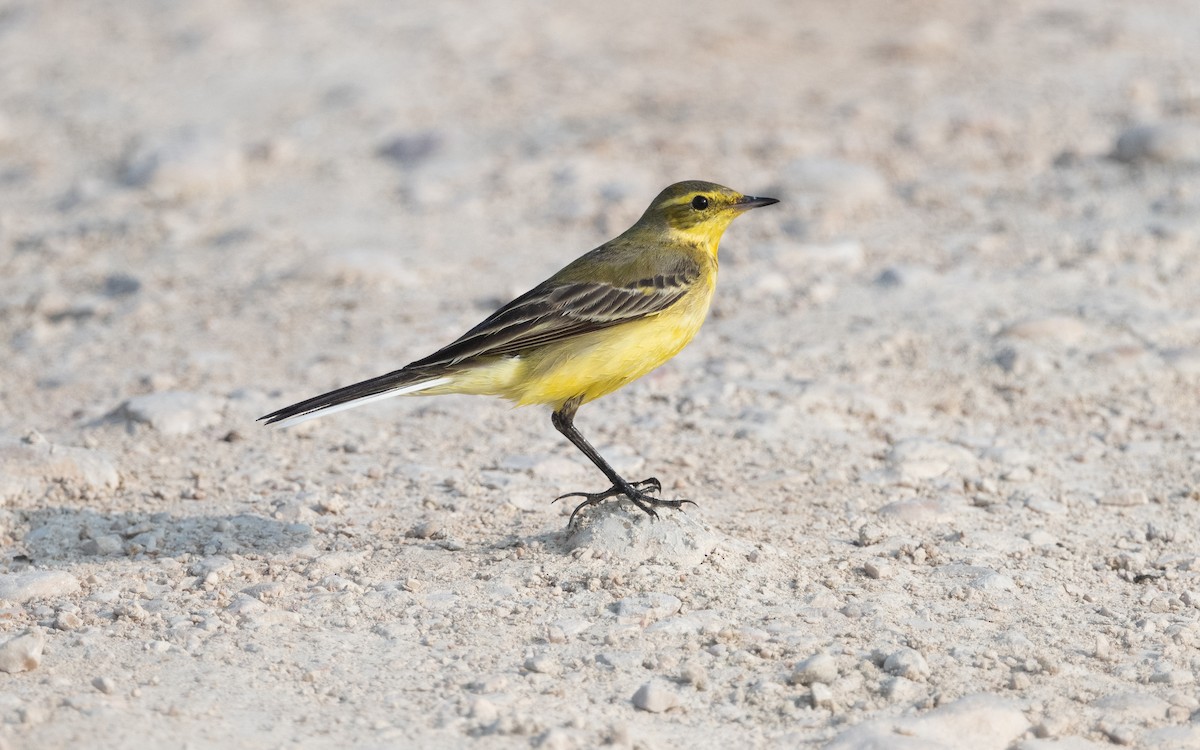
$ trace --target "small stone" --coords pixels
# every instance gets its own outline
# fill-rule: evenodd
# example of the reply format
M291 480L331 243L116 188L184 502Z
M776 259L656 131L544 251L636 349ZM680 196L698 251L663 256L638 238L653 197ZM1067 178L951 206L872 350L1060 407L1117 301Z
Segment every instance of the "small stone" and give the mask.
M661 713L677 706L679 701L676 693L659 680L651 680L640 687L633 695L632 702L635 708L654 713Z
M890 561L884 558L872 558L864 562L863 569L867 576L873 579L884 579L891 578L895 573L895 568Z
M1132 507L1147 504L1148 498L1144 490L1137 489L1132 490L1123 490L1111 492L1104 495L1099 498L1100 505L1119 507Z
M83 623L82 619L76 613L65 611L59 611L54 622L54 627L59 630L66 631L74 630L82 627Z
M883 669L890 674L913 680L921 680L930 674L928 663L922 654L914 649L905 647L894 652L885 659Z
M498 719L499 711L493 702L483 697L479 697L472 701L469 711L470 717L483 725L489 725L493 723Z
M124 543L120 536L115 534L104 534L84 541L81 545L80 549L85 555L100 556L120 555L124 550Z
M884 680L881 685L881 692L884 697L896 702L910 702L916 700L922 693L921 686L912 680L897 676Z
M994 571L990 571L973 580L970 584L971 587L979 590L996 592L1003 591L1012 591L1015 587L1015 583L1012 578L1003 575Z
M406 537L420 539L432 539L446 537L441 523L435 520L427 520L415 526L406 533Z
M1126 692L1100 698L1090 703L1093 707L1101 709L1109 720L1115 723L1135 723L1142 724L1160 721L1165 717L1170 706L1168 702L1154 695L1146 693Z
M1058 542L1057 537L1043 530L1039 529L1026 533L1025 538L1033 545L1039 547L1055 546Z
M685 683L690 684L697 690L707 690L710 683L708 674L702 665L696 662L690 662L683 665L680 672L680 680Z
M35 599L46 599L65 596L79 590L81 581L73 575L62 570L40 571L35 570L20 573L0 574L0 599L21 603Z
M1045 317L1029 319L1012 324L1001 330L997 336L1004 338L1013 338L1034 341L1052 342L1068 345L1075 344L1086 336L1089 331L1088 326L1078 318L1066 316L1049 316Z
M32 671L40 665L45 641L44 635L37 631L27 631L0 644L0 672L13 673Z
M1134 126L1121 133L1115 143L1112 155L1116 160L1134 163L1139 162L1184 163L1200 161L1200 127L1189 123L1160 123Z
M131 398L119 407L113 414L137 422L147 424L154 430L169 435L182 435L220 424L225 400L203 394L175 391L168 391Z
M393 136L379 146L376 152L378 155L406 168L416 167L430 158L441 148L442 142L441 136L437 133L432 131L425 131L416 133Z
M858 530L858 544L863 547L872 546L881 542L887 538L887 531L882 525L875 523L866 523Z
M795 668L789 679L790 684L810 685L814 683L824 683L828 685L838 678L838 669L836 661L833 657L827 654L819 653L811 656L796 664Z
M560 662L556 660L548 654L542 654L526 660L525 667L528 671L555 676L562 674L563 668Z
M819 708L833 708L834 698L833 692L829 686L820 682L814 682L810 686L812 706Z
M84 448L64 446L50 443L39 436L37 440L0 439L0 499L19 496L23 494L42 495L51 483L60 483L85 490L102 491L115 489L120 483L120 474L112 460L102 453Z
M92 680L92 685L99 691L105 694L111 695L116 690L116 684L114 680L106 676L98 676Z
M682 605L682 601L673 595L657 592L649 592L618 600L612 605L619 619L628 622L636 621L647 624L675 614L679 611Z

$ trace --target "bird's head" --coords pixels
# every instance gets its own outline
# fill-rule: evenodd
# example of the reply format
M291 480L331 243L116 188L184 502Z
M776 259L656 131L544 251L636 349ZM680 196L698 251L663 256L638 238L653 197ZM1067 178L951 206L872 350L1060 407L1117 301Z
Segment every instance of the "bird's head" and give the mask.
M733 219L748 209L775 204L779 200L772 198L747 196L729 188L713 183L701 181L684 181L669 186L656 197L635 227L650 225L664 228L677 239L693 244L703 244L715 251L716 244Z

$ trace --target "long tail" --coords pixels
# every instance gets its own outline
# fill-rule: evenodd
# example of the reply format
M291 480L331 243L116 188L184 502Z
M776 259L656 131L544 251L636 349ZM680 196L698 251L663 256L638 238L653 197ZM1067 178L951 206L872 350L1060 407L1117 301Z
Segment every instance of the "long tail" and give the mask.
M427 372L404 369L344 387L291 405L259 418L267 424L276 424L280 427L288 427L305 421L391 397L416 393L452 382L452 377L431 375Z

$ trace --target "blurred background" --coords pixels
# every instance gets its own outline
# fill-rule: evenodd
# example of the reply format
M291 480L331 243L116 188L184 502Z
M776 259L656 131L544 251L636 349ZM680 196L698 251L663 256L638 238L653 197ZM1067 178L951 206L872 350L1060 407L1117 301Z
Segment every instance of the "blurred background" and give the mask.
M1140 744L1139 727L1195 728L1200 396L1200 5L1193 0L606 2L600 3L235 0L0 0L0 601L5 632L29 627L44 671L5 682L2 735L28 746L179 744L291 744L298 737L432 746L500 731L516 746L585 747L663 732L664 744L798 746L868 718L922 710L963 694L1003 691L1021 701L1012 732ZM637 550L571 548L555 495L597 487L597 474L551 427L545 412L463 397L390 401L281 432L254 424L259 414L424 357L575 257L628 227L662 187L682 179L705 179L784 202L737 220L725 237L713 316L695 342L668 366L580 413L579 427L627 477L659 476L711 536L705 564L624 560ZM617 623L611 603L644 593L710 619L655 633ZM687 709L656 716L631 710L629 695L658 673ZM789 665L825 650L822 693ZM957 719L945 726L994 728L994 721Z

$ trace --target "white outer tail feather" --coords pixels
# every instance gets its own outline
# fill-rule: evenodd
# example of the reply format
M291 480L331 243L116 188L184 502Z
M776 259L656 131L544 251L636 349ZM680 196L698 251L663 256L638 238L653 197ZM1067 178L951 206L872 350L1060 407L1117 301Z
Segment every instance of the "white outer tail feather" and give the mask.
M406 386L341 403L320 408L273 423L275 427L286 428L303 422L361 406L365 404L397 396L415 393L452 382L450 377L442 377Z

